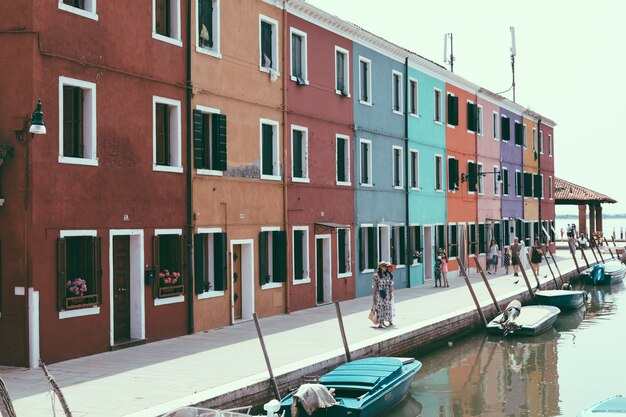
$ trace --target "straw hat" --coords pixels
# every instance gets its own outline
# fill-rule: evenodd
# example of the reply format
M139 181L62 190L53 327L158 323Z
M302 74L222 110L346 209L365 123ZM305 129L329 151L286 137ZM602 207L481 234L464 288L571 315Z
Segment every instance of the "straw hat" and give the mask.
M388 267L392 264L386 261L380 261L378 264L378 268L382 267L380 266L384 266Z

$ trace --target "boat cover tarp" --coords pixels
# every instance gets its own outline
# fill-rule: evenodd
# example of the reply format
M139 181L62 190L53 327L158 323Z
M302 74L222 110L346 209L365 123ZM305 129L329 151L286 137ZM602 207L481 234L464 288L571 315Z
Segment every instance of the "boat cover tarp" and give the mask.
M303 408L308 415L312 415L315 410L322 408L327 408L337 403L335 399L327 387L321 384L302 384L292 396L301 404ZM292 409L292 416L297 414L296 409ZM296 406L296 401L293 401L292 408Z
M402 367L402 361L396 358L367 358L347 363L340 366L320 378L321 383L328 386L356 386L371 387L400 371Z
M593 413L626 413L626 398L622 396L617 396L602 402L595 407L593 407Z
M593 266L591 274L593 278L594 284L597 284L603 282L605 277L605 266L602 264L597 264Z

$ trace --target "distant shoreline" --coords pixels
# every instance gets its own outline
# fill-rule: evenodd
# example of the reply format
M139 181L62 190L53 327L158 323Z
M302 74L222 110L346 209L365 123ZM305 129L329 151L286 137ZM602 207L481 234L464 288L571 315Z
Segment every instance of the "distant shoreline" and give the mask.
M608 214L603 214L603 219L626 219L626 214L618 214L614 215ZM561 215L556 215L556 219L578 219L578 215L576 214L559 214Z

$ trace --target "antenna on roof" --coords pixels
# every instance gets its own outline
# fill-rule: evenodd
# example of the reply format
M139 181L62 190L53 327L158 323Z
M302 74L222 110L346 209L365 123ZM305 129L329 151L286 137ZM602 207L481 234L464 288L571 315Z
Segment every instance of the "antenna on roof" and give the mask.
M444 63L449 63L450 65L450 71L453 72L454 59L453 50L453 34L451 33L447 33L445 34L444 35ZM447 52L448 38L450 41L450 54L448 58Z
M515 30L514 26L510 26L511 38L511 45L512 45L510 49L511 53L512 78L513 100L514 103L516 101L515 94L515 63L516 49L515 34Z

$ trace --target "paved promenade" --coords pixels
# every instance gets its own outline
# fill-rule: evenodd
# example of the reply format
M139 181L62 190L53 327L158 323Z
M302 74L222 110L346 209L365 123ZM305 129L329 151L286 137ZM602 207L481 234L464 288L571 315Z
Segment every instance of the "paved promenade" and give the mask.
M230 398L231 403L247 387L267 382L269 377L253 321L228 327L49 365L49 370L60 386L74 416L105 417L125 416L154 417L178 407L210 400ZM361 350L427 327L436 329L440 323L464 314L478 317L464 279L458 277L450 279L450 288L436 288L430 283L423 287L395 290L396 316L394 329L378 329L373 327L367 318L372 299L365 297L340 303L347 340L352 351ZM330 304L289 314L260 319L260 324L275 376L280 383L282 375L344 355L334 304ZM18 417L48 417L63 415L60 403L55 401L42 371L0 366L0 376L6 383ZM496 275L487 275L497 300L504 300L528 292L523 277L513 277L512 267L506 277L501 267ZM494 306L479 273L471 273L470 280L482 306ZM575 269L571 256L566 250L558 250L555 256L562 274ZM541 267L541 284L553 285L552 278L544 261ZM527 272L532 286L535 278L528 267Z

